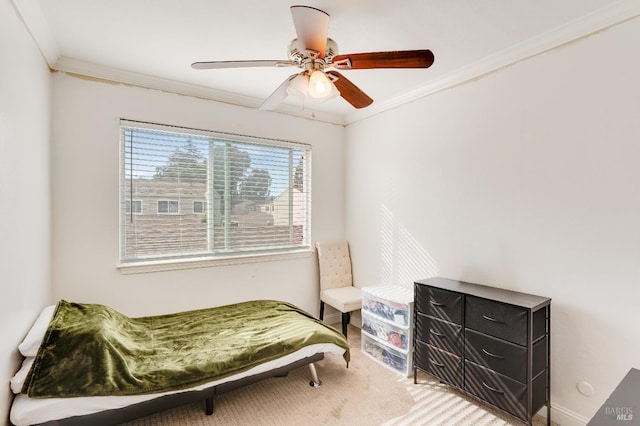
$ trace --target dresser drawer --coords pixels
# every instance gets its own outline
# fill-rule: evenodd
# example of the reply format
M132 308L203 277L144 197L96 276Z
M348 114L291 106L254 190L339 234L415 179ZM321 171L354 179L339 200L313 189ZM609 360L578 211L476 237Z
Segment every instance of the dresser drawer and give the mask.
M411 338L410 333L410 328L402 328L383 321L372 316L365 310L362 314L362 331L370 335L382 340L399 349L406 351L408 347Z
M549 305L533 313L533 331L532 340L534 341L545 335L547 333L549 324L548 325L547 313L548 315Z
M463 294L422 285L416 285L416 298L415 300L416 310L421 313L456 324L462 324L463 301Z
M462 334L462 327L460 326L436 319L420 313L416 313L416 339L423 342L457 355L462 357L462 347L463 343Z
M532 354L532 374L534 377L546 369L549 364L549 360L547 350L547 342L548 336L546 336L537 342L533 345Z
M363 353L382 364L392 368L397 371L406 375L409 370L408 359L407 355L403 354L388 347L369 337L366 334L361 337L361 346Z
M466 327L521 345L526 345L527 333L528 310L507 304L475 297L468 295L466 299L465 318Z
M415 365L421 369L428 372L442 381L459 388L462 386L462 359L450 353L438 349L423 342L417 341L416 346L420 348L416 353L417 357L414 361Z
M491 369L523 383L527 383L527 348L500 340L466 328L465 335L465 358L475 363ZM534 344L532 348L532 376L534 377L543 372L548 364L547 343L547 337L545 337Z
M370 314L391 322L400 327L407 327L410 323L410 304L408 303L395 301L384 297L380 295L371 293L370 291L377 291L384 294L386 292L375 287L369 287L366 292L363 288L362 297L362 310ZM389 287L387 286L379 286L382 287ZM411 294L410 289L408 294Z
M532 397L532 413L535 413L541 409L547 403L548 399L547 391L548 385L546 372L540 374L535 378L533 379L531 387Z
M527 386L519 382L465 360L465 380L464 389L468 392L508 412L521 419L527 421Z
M511 343L467 329L465 332L465 358L475 363L491 369L516 380L523 383L527 382L527 348L522 346Z

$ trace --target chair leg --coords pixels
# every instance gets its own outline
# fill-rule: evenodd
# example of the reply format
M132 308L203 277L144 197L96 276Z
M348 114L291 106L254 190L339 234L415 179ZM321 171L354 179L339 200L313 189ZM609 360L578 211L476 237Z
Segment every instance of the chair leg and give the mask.
M350 312L345 312L347 313L342 313L342 331L345 337L347 336L347 325L349 324L350 320Z
M324 302L322 301L320 301L320 306L319 319L322 320L323 320L324 312Z

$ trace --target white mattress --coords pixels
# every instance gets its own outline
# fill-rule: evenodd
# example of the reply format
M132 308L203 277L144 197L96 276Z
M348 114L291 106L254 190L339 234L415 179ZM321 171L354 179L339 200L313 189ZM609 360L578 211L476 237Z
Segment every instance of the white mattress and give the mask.
M273 361L267 362L239 374L191 388L159 394L126 396L110 396L63 398L32 399L23 394L17 394L11 408L10 419L15 426L25 426L75 416L91 414L102 411L121 408L170 394L184 392L190 390L201 390L209 387L278 368L313 355L317 353L332 353L341 355L346 351L335 344L323 343L308 346Z

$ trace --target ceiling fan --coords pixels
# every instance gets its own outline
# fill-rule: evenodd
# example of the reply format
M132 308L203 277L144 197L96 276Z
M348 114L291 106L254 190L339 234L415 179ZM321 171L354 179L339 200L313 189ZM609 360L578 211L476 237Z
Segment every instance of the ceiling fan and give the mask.
M434 54L429 50L392 51L346 54L339 54L336 42L328 37L329 14L319 9L307 6L296 5L290 7L297 37L289 43L289 60L249 60L196 62L191 65L193 69L214 69L252 67L281 67L296 66L304 71L289 76L265 101L259 109L266 110L274 109L284 101L288 95L300 94L318 99L327 99L339 95L357 109L369 106L374 100L336 70L388 68L428 68L434 63Z

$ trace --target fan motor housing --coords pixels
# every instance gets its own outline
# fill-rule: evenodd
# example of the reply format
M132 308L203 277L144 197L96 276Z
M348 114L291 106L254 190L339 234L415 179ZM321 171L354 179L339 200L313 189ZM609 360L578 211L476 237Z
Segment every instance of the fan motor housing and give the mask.
M306 47L301 44L297 38L295 38L290 42L288 47L289 59L301 65L311 59L317 61L323 61L325 64L330 63L332 58L338 54L338 45L333 39L327 38L324 58L317 58L317 52L306 49Z

